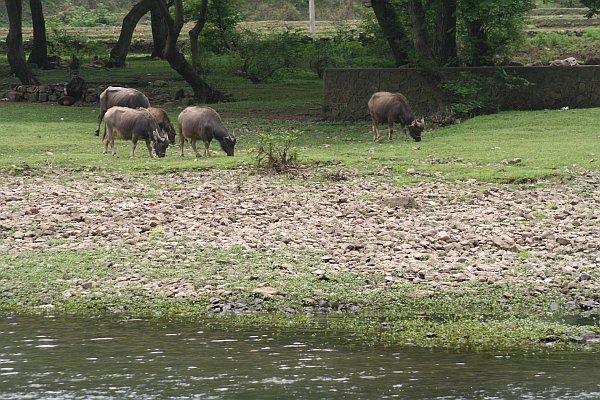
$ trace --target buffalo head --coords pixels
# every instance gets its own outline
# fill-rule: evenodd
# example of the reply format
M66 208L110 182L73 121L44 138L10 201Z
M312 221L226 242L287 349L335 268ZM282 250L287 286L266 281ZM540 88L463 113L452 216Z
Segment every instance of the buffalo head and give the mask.
M408 126L408 130L410 135L414 140L418 142L421 141L421 134L424 129L425 125L424 118L420 119L414 119L412 123Z
M235 136L231 135L227 135L220 138L218 138L221 147L224 152L229 156L234 156L234 148L236 143L236 139Z
M170 143L166 133L163 130L160 134L158 130L154 130L153 133L154 150L157 157L161 158L165 157L166 153L166 149L167 149Z

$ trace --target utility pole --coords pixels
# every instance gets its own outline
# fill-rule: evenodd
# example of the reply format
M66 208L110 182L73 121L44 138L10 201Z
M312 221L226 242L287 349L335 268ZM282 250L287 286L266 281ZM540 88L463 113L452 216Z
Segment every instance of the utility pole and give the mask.
M310 33L313 34L315 33L315 5L314 0L309 0L309 9L310 29Z

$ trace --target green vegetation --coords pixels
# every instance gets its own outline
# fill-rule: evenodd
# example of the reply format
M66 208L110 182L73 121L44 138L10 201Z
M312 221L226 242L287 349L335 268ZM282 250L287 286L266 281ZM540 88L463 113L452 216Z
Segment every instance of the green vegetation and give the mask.
M574 348L577 336L590 327L561 324L562 313L554 313L551 318L545 318L553 302L561 300L551 295L531 297L512 287L474 286L469 290L429 293L413 285L386 290L374 288L378 283L350 272L334 273L324 279L310 272L310 265L299 265L287 259L263 253L231 250L225 251L207 248L200 254L191 252L185 257L141 258L124 249L95 251L58 251L42 253L31 251L16 255L0 255L0 310L28 314L118 315L124 317L196 319L209 317L216 301L208 294L173 299L175 288L168 285L177 282L186 282L189 287L221 287L221 306L230 302L247 304L251 313L219 320L229 325L266 325L312 327L318 325L323 327L323 320L307 317L303 312L314 308L313 292L322 292L321 304L335 312L327 321L327 329L354 332L364 343L459 349L531 350L538 352L545 342L553 342L556 350ZM258 282L267 283L286 296L262 296L253 291ZM294 274L289 274L288 268L294 268Z
M351 124L319 121L321 98L320 81L315 77L288 78L277 82L255 85L242 78L222 76L211 81L215 86L227 90L232 101L213 105L225 118L226 127L236 132L238 144L235 158L219 157L194 161L188 144L184 150L186 156L182 159L176 156L176 149L169 149L169 157L163 160L150 160L142 147L138 148L135 161L127 158L129 143L117 141L119 158L101 156L102 146L99 138L92 136L97 119L97 109L93 106L79 108L40 104L1 104L0 122L6 134L1 151L0 168L4 170L32 168L37 170L47 168L146 170L160 172L212 167L227 168L255 165L255 153L262 135L280 135L291 130L299 132L294 144L300 163L319 165L335 164L367 173L386 167L399 174L398 179L414 179L404 174L408 167L427 176L441 175L447 179L476 179L484 181L521 182L565 173L579 167L593 169L597 159L597 133L594 129L597 111L591 109L563 111L506 112L468 120L461 124L426 132L422 143L396 141L392 143L373 143L368 121ZM134 59L125 70L119 72L123 78L111 77L116 82L128 76L143 76L149 83L159 78L167 82L167 87L154 89L151 85L141 90L172 90L182 86L165 62ZM82 75L92 81L107 80L106 71L83 68ZM185 104L171 103L164 105L173 120ZM49 71L45 79L58 81L61 71ZM521 158L520 163L505 163L515 158ZM218 145L212 148L219 154Z
M319 291L323 304L342 318L327 319L328 329L352 330L367 343L479 349L531 349L537 351L549 340L558 348L572 348L577 339L590 325L574 326L562 322L560 309L547 318L551 303L560 301L560 293L530 295L514 285L474 285L454 291L425 292L419 285L397 286L392 290L381 287L384 276L365 277L351 272L328 273L325 278L313 271L321 262L310 254L292 257L284 253L204 248L201 253L141 257L127 246L101 250L41 252L30 250L0 256L0 310L27 314L62 313L191 319L208 317L215 301L209 294L180 298L143 286L157 282L186 282L196 288L221 287L221 305L230 301L258 307L259 312L224 320L228 324L310 326L323 323L308 317L305 311L314 309L314 293ZM143 174L150 180L158 174L209 169L236 169L241 174L255 171L258 154L281 160L283 147L300 171L328 171L343 179L344 172L371 177L383 170L388 171L380 178L402 184L433 179L462 180L474 179L492 184L530 182L549 184L555 176L567 178L576 170L598 170L598 139L595 109L560 111L506 112L473 118L457 125L425 132L423 142L372 143L369 122L336 123L319 120L320 82L314 75L255 85L240 77L215 76L213 83L228 90L231 101L213 105L222 115L227 128L236 132L238 143L235 157L227 157L213 144L214 157L195 160L187 143L184 158L180 158L176 149L169 149L166 159L150 159L141 145L135 159L128 159L129 142L118 141L118 158L103 156L100 138L93 135L97 119L97 106L61 107L56 105L0 103L3 145L0 151L0 173L30 179L53 172L85 176L89 170L99 174ZM118 80L143 75L149 83L159 78L167 83L159 90L174 90L182 85L164 62L133 58ZM83 75L97 82L107 81L106 71L83 68ZM258 294L254 291L258 282L286 294L282 297ZM164 231L159 227L150 229L148 246L163 239ZM163 104L173 120L185 104ZM47 80L56 79L61 71L47 71ZM91 207L87 212L91 216L102 211ZM530 256L523 251L518 256L526 260Z

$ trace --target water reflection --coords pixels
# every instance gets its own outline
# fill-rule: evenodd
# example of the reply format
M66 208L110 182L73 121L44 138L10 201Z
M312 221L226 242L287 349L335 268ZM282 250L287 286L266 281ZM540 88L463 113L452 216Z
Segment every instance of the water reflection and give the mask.
M420 351L390 351L383 349L361 348L348 337L340 338L328 337L321 332L266 332L201 329L197 326L137 320L123 321L83 319L0 317L0 399L314 399L393 399L600 399L597 354L556 354L537 357L496 354L455 353Z

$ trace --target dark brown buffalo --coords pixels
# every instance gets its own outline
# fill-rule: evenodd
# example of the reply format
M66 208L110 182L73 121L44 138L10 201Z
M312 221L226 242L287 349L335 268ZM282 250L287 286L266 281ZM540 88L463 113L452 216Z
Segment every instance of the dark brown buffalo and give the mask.
M228 133L227 129L225 128L219 115L215 110L209 107L201 107L191 106L183 110L178 117L178 125L180 137L180 155L183 156L183 149L185 140L189 138L191 146L195 153L197 159L200 157L195 143L199 140L203 141L205 146L204 155L208 157L210 155L209 150L210 143L214 137L219 142L222 149L228 156L233 156L236 139L233 133Z
M417 119L411 109L406 98L401 93L383 92L375 92L368 102L369 111L373 123L372 128L374 141L378 141L382 138L379 132L379 123L387 122L388 126L388 139L392 141L393 126L394 122L400 123L405 135L405 140L408 140L407 129L412 138L417 142L421 140L421 133L424 128L424 119Z
M107 110L114 106L119 106L133 108L150 108L150 103L147 97L141 92L135 89L115 86L108 86L100 95L100 111L98 119L98 126L94 134L98 137L102 120Z
M160 129L161 129L164 134L166 134L171 144L175 143L175 139L176 133L175 129L170 120L167 113L164 109L160 108L150 107L148 110L156 120Z
M108 151L108 146L110 142L113 157L117 155L115 150L114 143L115 138L131 140L132 144L130 157L134 157L136 146L139 139L144 140L148 149L150 157L154 157L151 144L153 144L156 156L164 158L169 142L168 138L163 134L151 113L146 109L142 108L134 109L126 107L117 106L113 106L105 113L105 130L103 138L104 148L104 154L106 155Z

